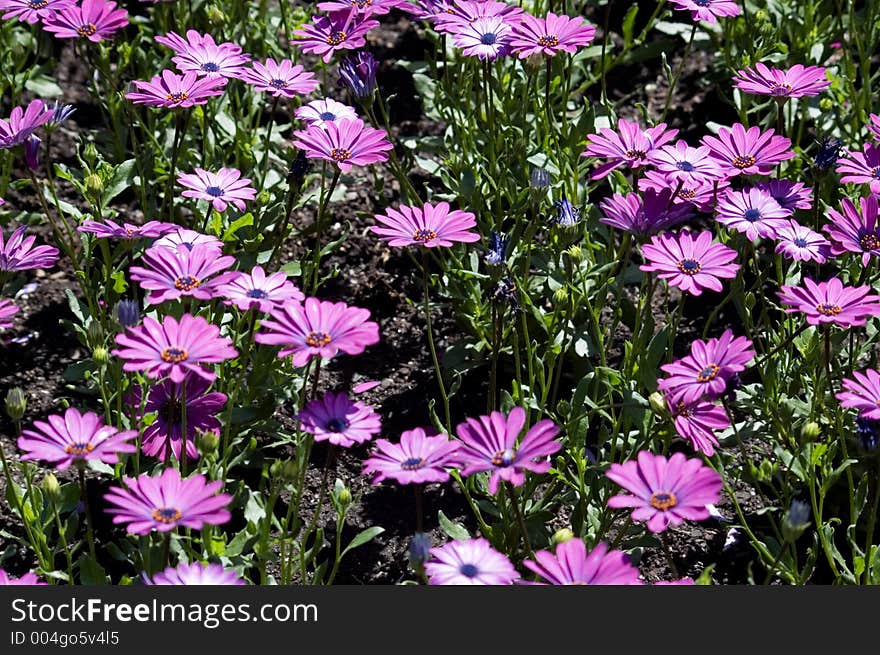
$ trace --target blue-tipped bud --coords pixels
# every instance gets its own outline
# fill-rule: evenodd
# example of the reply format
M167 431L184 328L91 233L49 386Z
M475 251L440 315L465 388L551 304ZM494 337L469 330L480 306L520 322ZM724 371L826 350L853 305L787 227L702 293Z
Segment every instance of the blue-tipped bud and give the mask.
M557 211L556 221L558 225L565 227L571 227L577 225L581 219L580 210L573 205L564 195L561 199L554 202Z
M366 98L372 96L376 88L376 75L378 67L378 61L370 52L358 51L355 55L346 57L339 66L339 72L341 80L346 87L358 98Z
M809 504L798 500L792 500L789 508L783 518L782 523L782 533L783 537L786 542L793 542L797 540L810 524L811 509Z
M539 167L531 169L530 178L530 186L537 189L544 189L550 186L551 178L549 171Z
M500 265L505 263L506 259L506 250L509 238L502 233L492 230L490 234L489 245L489 249L485 256L487 262L494 265Z
M57 128L64 122L76 111L73 105L65 104L61 104L56 100L54 103L52 117L44 125L45 129L50 132Z
M116 306L116 317L119 323L124 327L134 327L138 325L140 321L140 306L136 301L130 300L120 300Z
M842 140L832 137L824 137L819 145L819 150L814 159L814 166L821 170L827 170L835 165L840 155L840 151L843 144Z
M26 164L30 170L35 172L39 170L39 148L41 141L41 139L32 133L24 143L25 160Z
M408 555L410 566L415 570L421 570L430 553L431 545L431 540L429 535L425 533L416 532L410 542L408 550Z

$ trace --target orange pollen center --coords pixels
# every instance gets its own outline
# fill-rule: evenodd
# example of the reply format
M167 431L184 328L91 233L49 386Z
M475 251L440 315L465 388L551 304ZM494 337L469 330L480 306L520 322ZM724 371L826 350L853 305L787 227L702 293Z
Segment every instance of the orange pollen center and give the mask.
M649 504L654 508L663 511L669 510L677 505L677 500L675 494L670 491L657 491L652 494L649 500Z
M165 524L172 524L177 522L181 518L182 514L177 508L157 508L152 513L152 518L156 521Z
M93 451L95 447L92 443L84 442L76 443L68 444L65 448L65 452L70 455L79 456L85 455Z
M412 239L418 242L423 243L436 239L438 235L435 231L427 229L420 229L413 232Z
M189 291L200 286L200 280L194 276L184 275L176 279L174 283L175 288L182 291Z
M732 161L733 166L740 169L744 169L754 165L756 161L755 157L751 155L737 155Z
M93 35L96 33L97 29L96 25L92 23L86 23L77 28L77 32L80 36L84 37L88 37Z
M819 303L816 307L817 311L823 315L828 316L836 316L840 314L842 310L839 305L825 304Z
M345 148L332 148L329 154L332 160L340 162L344 161L351 158L351 151Z
M327 332L311 331L306 335L305 342L308 346L318 348L328 345L331 341L331 337Z
M537 44L543 47L554 47L558 46L559 42L558 36L554 35L544 35L544 36L539 37Z
M877 249L880 244L880 240L877 235L873 234L867 234L862 236L859 242L863 250L867 251Z
M185 100L189 97L187 92L180 91L175 92L169 92L166 96L166 100L169 102L173 102L177 103Z
M162 351L161 356L162 360L168 363L179 363L185 361L188 356L187 350L185 349L173 346L169 346Z
M326 37L326 41L328 45L334 46L339 45L344 42L347 38L346 32L342 31L335 31Z
M703 368L697 375L697 380L700 382L706 382L710 381L716 377L720 370L720 368L716 363L711 363Z

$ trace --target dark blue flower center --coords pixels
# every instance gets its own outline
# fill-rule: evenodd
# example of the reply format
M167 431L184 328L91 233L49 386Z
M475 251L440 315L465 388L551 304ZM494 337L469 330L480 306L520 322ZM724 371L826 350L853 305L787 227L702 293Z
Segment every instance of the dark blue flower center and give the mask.
M806 248L808 245L807 240L801 237L798 237L793 240L794 245L795 245L801 248Z
M680 171L690 172L694 170L694 165L687 161L680 161L675 164Z
M269 81L269 85L274 88L279 89L284 89L287 85L287 81L279 78L276 78Z
M206 62L201 65L201 70L205 72L219 72L219 65L213 62Z
M488 32L482 35L480 39L481 43L485 45L491 45L495 44L497 40L497 36L494 33Z
M700 7L707 7L711 4L711 0L693 0L694 4Z
M720 371L720 367L716 364L713 363L706 366L698 373L697 378L698 382L706 382L710 381L716 377Z
M747 210L744 214L744 219L750 222L755 222L761 218L761 212L757 209L752 208Z
M657 491L652 494L649 500L649 504L654 508L663 511L669 510L677 505L677 499L674 493L670 491Z
M38 10L44 8L48 5L48 0L28 0L28 7L33 10Z
M347 429L350 425L348 421L341 417L335 417L327 420L325 427L328 431L336 433L340 433Z
M171 524L176 522L181 518L182 514L177 508L157 508L152 513L152 518L156 521L165 524Z
M700 262L694 259L683 259L678 262L677 266L680 271L681 272L687 275L695 275L701 271L701 266Z
M331 112L327 111L321 113L319 117L323 121L334 121L336 118L335 114Z
M871 170L871 176L876 179L880 179L880 166L876 166L878 167L873 167Z
M268 293L261 289L250 289L246 295L251 298L260 299L264 299L268 298Z
M421 458L412 457L405 460L401 463L401 467L403 470L410 471L420 469L426 464L425 459Z
M208 194L214 197L219 197L223 195L223 189L217 186L208 186L205 190L207 194Z
M478 576L479 570L475 565L467 563L468 564L462 564L460 568L460 573L464 576L468 578L472 578Z
M509 448L502 451L498 451L492 456L491 463L495 466L499 467L506 466L510 466L516 460L516 453L514 449Z

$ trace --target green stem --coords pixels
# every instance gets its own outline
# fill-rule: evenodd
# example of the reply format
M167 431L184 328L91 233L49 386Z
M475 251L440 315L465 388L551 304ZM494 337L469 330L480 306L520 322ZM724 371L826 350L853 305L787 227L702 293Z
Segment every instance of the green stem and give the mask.
M422 255L423 301L429 347L443 404L445 421L444 427L447 433L451 434L452 426L449 401L443 377L442 370L437 355L433 332L430 307L430 301L428 257L427 249L422 248Z
M81 496L86 520L87 534L87 538L91 559L96 560L96 553L94 540L93 525L90 508L88 500L86 481L84 473L84 469L81 465L78 469L78 474L81 491Z

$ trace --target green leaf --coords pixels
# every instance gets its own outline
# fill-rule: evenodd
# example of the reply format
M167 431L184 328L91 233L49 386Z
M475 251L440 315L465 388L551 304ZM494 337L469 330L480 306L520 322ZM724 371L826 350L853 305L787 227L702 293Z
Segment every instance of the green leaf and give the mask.
M352 540L341 553L340 558L352 550L373 540L377 536L385 531L385 529L375 525L374 527L368 528L362 531L352 539Z
M68 288L65 291L69 306L72 312L80 322L80 324L85 325L88 312L87 308L77 299L72 289Z
M254 225L254 218L252 213L247 213L237 219L227 228L222 237L222 242L227 242L232 240L236 232L243 227Z
M104 569L97 561L93 559L87 554L83 554L78 560L79 574L81 584L88 585L99 585L106 584L108 580Z
M470 539L470 535L465 527L458 523L454 522L445 515L441 509L438 513L438 520L440 529L451 538L457 540L463 540Z
M629 49L633 42L633 34L634 22L638 12L638 4L633 3L624 18L622 26L622 33L624 37L624 48Z
M59 85L50 77L44 74L40 74L29 78L25 84L25 88L38 96L45 98L57 98L63 96L63 91Z
M135 175L136 159L129 159L115 167L113 175L109 181L102 195L102 205L106 206L123 191L130 187Z

